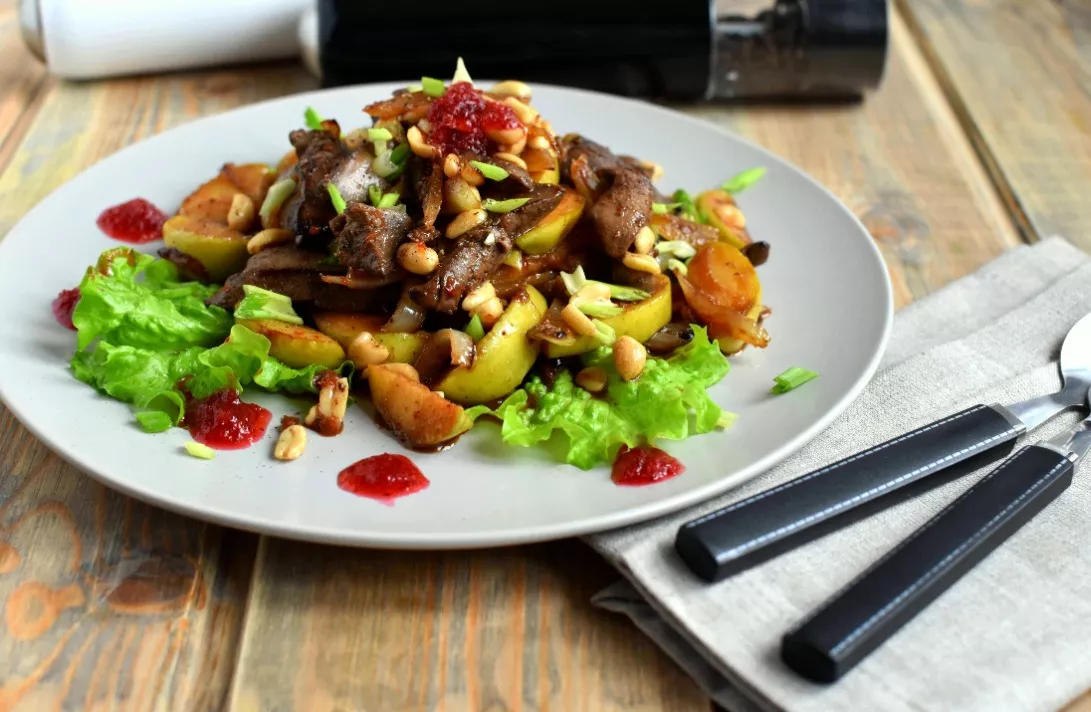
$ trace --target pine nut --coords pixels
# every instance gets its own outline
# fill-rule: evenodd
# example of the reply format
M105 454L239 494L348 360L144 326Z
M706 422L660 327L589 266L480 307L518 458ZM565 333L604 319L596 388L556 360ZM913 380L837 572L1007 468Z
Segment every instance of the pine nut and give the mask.
M492 297L473 309L472 313L478 316L485 327L490 328L501 318L504 308L502 301L497 297Z
M645 160L641 160L640 162L642 166L650 170L651 172L650 180L654 182L660 179L663 175L664 171L661 165L657 163Z
M423 158L433 158L436 149L427 143L420 129L416 126L411 126L407 132L407 139L414 154Z
M517 155L510 153L496 153L494 156L495 159L507 161L518 166L524 170L527 170L527 165L524 160Z
M458 175L461 169L461 163L459 157L455 154L451 153L445 157L443 166L445 175L449 178L453 178Z
M317 406L312 406L308 411L304 419L304 424L308 427L313 427L317 423L319 415Z
M647 255L651 253L656 243L656 235L650 226L646 225L638 232L634 242L634 250L641 255Z
M503 103L512 109L521 122L527 125L533 125L539 116L539 113L533 108L524 102L514 97L507 97Z
M347 378L342 377L338 379L333 395L332 404L332 417L342 421L347 411L349 392L349 383Z
M509 146L503 146L503 152L509 154L521 154L526 147L527 139L525 134L524 136L514 143Z
M478 189L465 181L461 176L457 175L444 181L444 198L443 207L445 212L460 213L481 207L481 198Z
M613 360L620 376L627 381L631 381L640 376L646 364L647 352L642 344L629 336L621 336L613 345Z
M610 301L611 297L611 293L609 285L600 283L590 283L582 287L575 296L576 299L583 302L591 302Z
M290 426L281 432L274 449L274 456L277 460L286 461L290 461L298 458L304 451L306 443L306 429L302 426L298 424Z
M549 151L552 147L552 144L547 137L540 135L536 135L528 139L527 146L530 148Z
M488 217L487 212L480 208L463 212L456 216L448 225L445 233L448 238L456 238L483 223Z
M496 297L496 291L494 285L490 282L485 282L465 296L462 303L462 308L467 311L471 312L488 301Z
M622 257L622 263L630 269L637 271L653 274L661 274L661 269L659 263L655 258L645 254L627 253Z
M585 336L595 336L598 332L592 320L578 308L577 304L571 302L563 308L561 313L562 317L569 326L579 334Z
M420 119L416 124L420 131L424 133L431 133L433 128L429 120L425 117Z
M526 130L522 125L518 127L502 129L486 129L484 132L487 137L498 144L505 145L510 145L515 143L520 140L525 138Z
M477 187L481 185L485 182L485 178L478 170L468 163L465 163L461 169L461 175L462 179L472 186Z
M607 375L604 369L597 367L587 367L578 372L575 378L576 384L588 391L592 393L599 393L605 388L607 380Z
M268 247L293 240L295 236L293 231L280 228L271 228L260 231L247 241L247 252L253 255Z
M361 332L350 344L348 350L348 356L359 369L363 369L369 366L384 363L389 359L390 353L386 346L378 342L370 332Z
M420 275L428 275L437 268L439 260L438 253L433 249L421 243L415 242L407 242L398 247L397 256L399 264L410 273Z
M715 210L717 217L728 226L743 229L746 225L745 217L741 210L735 205L720 205Z
M531 90L529 86L523 82L515 80L506 80L498 83L488 90L492 94L505 97L516 97L520 99L527 100L531 98Z
M240 232L246 232L253 222L255 215L255 207L252 199L247 195L243 193L236 193L233 198L227 217L227 223L229 227Z

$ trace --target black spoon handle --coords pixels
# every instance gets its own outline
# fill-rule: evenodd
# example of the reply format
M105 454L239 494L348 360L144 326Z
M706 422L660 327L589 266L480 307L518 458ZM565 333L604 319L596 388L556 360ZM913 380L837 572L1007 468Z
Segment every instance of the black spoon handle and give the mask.
M799 674L817 682L834 682L867 656L1064 491L1072 481L1074 465L1068 454L1047 446L1035 445L1023 448L951 504L825 604L806 621L783 638L781 651L784 662Z
M748 568L786 550L828 533L831 524L843 527L875 509L861 506L939 471L1014 441L1024 430L1021 423L1002 406L978 405L923 427L683 525L676 536L676 550L692 571L708 581L716 581Z

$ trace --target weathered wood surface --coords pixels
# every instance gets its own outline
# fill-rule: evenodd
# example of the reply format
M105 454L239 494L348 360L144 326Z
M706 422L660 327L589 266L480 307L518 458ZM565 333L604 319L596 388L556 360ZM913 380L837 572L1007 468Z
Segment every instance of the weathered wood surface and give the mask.
M996 182L1008 208L1029 240L1059 233L1087 249L1091 248L1091 108L1091 6L1083 0L903 0L903 7L969 135Z
M177 517L110 492L62 463L4 412L0 416L0 598L5 614L0 633L0 709L451 710L708 710L708 703L681 673L624 620L590 609L588 597L615 574L577 541L478 553L366 552L263 539ZM900 305L907 303L974 269L1018 241L1003 195L999 197L906 27L896 22L889 72L879 93L860 106L701 107L690 112L739 131L801 166L845 200L871 230L890 264ZM48 80L17 44L10 0L0 0L0 236L49 191L102 157L138 139L201 115L313 86L299 68L280 66L76 84Z

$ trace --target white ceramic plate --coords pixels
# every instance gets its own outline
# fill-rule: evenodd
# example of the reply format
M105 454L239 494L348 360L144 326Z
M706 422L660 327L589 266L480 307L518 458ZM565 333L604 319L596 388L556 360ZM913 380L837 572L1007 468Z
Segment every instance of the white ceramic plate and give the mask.
M754 237L772 243L771 260L760 269L764 301L772 307L770 348L745 352L712 394L720 404L741 416L732 429L663 445L688 468L682 476L649 487L615 487L605 466L588 473L560 463L549 450L505 447L494 424L480 425L449 451L428 456L405 451L357 408L350 414L343 436L329 439L311 437L305 456L287 465L270 458L276 428L250 450L219 453L213 461L199 461L182 453L189 434L180 429L154 436L139 431L126 405L100 396L71 377L66 366L74 348L74 334L54 323L49 303L60 290L74 286L103 249L119 246L96 229L95 219L104 208L141 195L168 211L225 162L275 161L288 149L287 133L300 125L307 105L351 128L365 120L360 108L402 86L390 84L322 91L266 102L188 124L121 151L61 187L29 213L0 244L0 301L9 317L0 346L0 396L22 422L62 456L111 487L166 508L232 526L294 538L372 547L439 548L490 546L557 538L614 528L678 510L736 486L785 458L812 438L850 403L870 378L885 346L892 318L892 294L885 266L867 231L842 204L806 175L765 151L702 122L645 103L565 88L535 87L534 103L560 133L577 131L612 148L663 164L662 189L712 187L742 169L765 165L769 174L739 198ZM384 452L406 452L432 481L429 488L389 506L342 492L335 484L339 470L361 458ZM767 394L774 376L792 365L818 370L822 377L789 395L774 397ZM285 398L264 394L253 398L280 415L294 410Z

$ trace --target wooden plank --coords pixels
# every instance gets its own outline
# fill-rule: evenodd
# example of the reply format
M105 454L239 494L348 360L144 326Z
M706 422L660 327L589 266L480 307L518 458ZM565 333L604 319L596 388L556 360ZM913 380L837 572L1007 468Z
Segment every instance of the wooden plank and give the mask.
M138 503L99 485L59 459L17 423L6 410L0 413L0 596L5 612L0 635L0 710L81 709L220 709L228 691L257 538L227 531ZM312 85L300 69L280 67L91 84L50 83L39 110L11 152L10 165L0 178L0 236L39 199L76 173L128 143L194 117Z
M16 139L29 123L28 110L39 96L45 81L45 72L43 67L25 48L20 32L15 0L0 0L0 170L5 165Z
M616 576L606 564L571 542L492 552L426 553L351 551L265 539L261 545L231 700L231 710L290 709L520 710L709 709L691 684L630 625L591 609L587 600L597 587ZM901 20L895 19L891 64L882 90L861 106L705 108L687 110L742 133L800 165L844 199L872 231L889 262L901 305L974 269L1020 240Z
M1091 185L1091 19L1085 2L1046 0L917 0L902 3L960 118L1006 202L1029 240L1059 233L1087 249L1091 247L1091 202L1087 198Z

